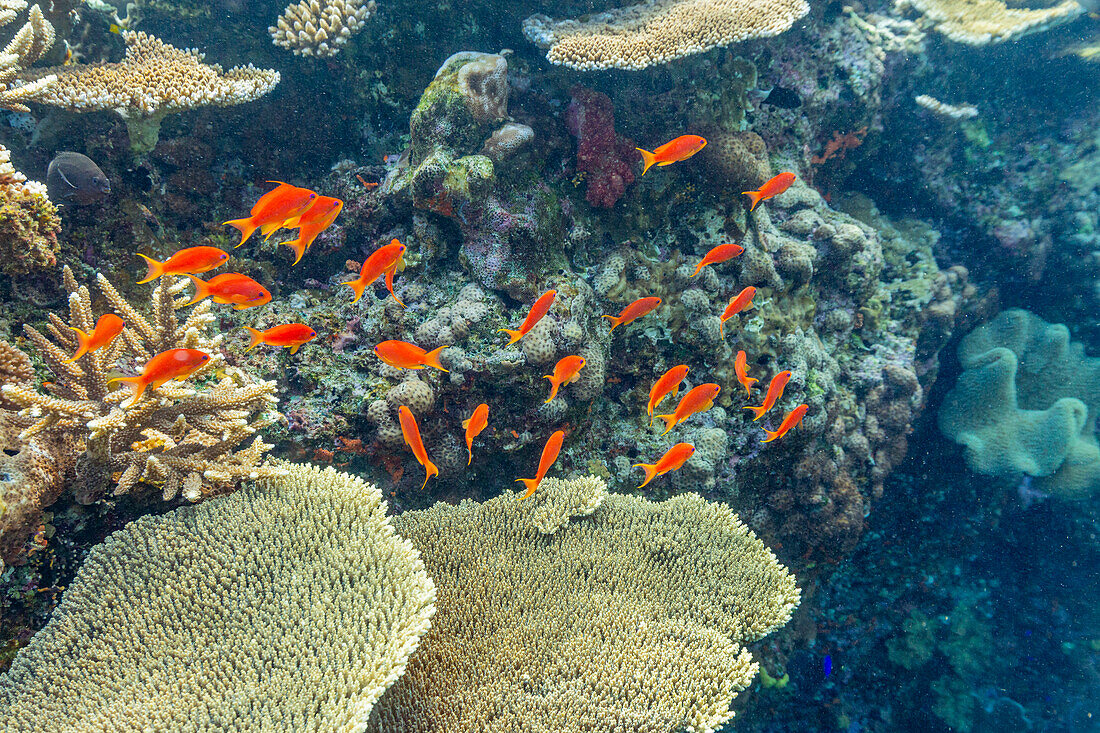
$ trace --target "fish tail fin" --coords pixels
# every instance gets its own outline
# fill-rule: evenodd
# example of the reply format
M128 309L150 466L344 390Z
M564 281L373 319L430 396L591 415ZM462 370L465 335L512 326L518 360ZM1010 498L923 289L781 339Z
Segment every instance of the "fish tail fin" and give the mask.
M421 488L422 492L424 490L429 479L434 476L438 476L439 474L438 470L434 463L425 457L424 464L426 476Z
M264 338L263 332L252 327L244 326L245 329L249 332L251 339L249 346L245 350L246 353L254 348L263 342Z
M761 443L768 443L782 436L780 431L772 431L765 428L762 428L768 437Z
M426 353L423 359L423 364L426 366L430 366L447 373L449 371L443 367L439 360L439 356L443 350L449 347L449 345L445 345Z
M675 415L676 414L667 414L665 415L657 415L657 417L665 421L666 425L665 430L661 434L662 436L671 430L675 426L677 421Z
M291 266L297 265L304 255L309 246L302 242L300 238L299 238L285 242L283 243L292 249L296 256Z
M523 483L527 489L523 496L521 496L519 500L526 499L534 493L540 483L539 479L535 478L529 479L521 478L515 480Z
M746 390L746 394L747 398L751 398L751 392L752 386L760 380L758 378L746 377L745 379L744 386Z
M144 279L138 281L137 284L144 284L157 279L164 274L164 263L140 253L136 254L147 262L148 271Z
M117 377L112 379L107 382L108 387L111 383L118 382L123 382L131 385L133 392L129 405L134 405L143 394L146 388L146 383L142 380L141 376L135 376L133 377Z
M657 474L656 464L648 464L640 463L638 464L634 464L634 467L642 467L645 473L645 479L641 485L637 488L642 488L652 480Z
M515 343L521 339L524 335L521 331L517 330L505 329L498 329L498 332L504 332L509 335L509 342L504 346L509 346Z
M195 286L195 294L192 300L184 305L192 305L201 301L210 295L210 289L208 283L191 274L185 275L192 280Z
M234 248L240 247L244 242L248 240L255 230L257 228L253 222L252 216L240 219L232 220L224 222L223 225L231 226L239 230L242 236L241 240Z
M644 163L644 167L641 175L644 175L649 168L657 162L655 153L639 148L635 148L642 156Z
M469 467L472 463L472 446L468 444L468 465Z
M753 411L754 415L753 421L760 419L767 411L767 407L763 406L747 406L743 408L745 409Z
M690 277L694 277L698 275L702 268L704 267L705 263L704 261L700 261L700 263L696 267L694 271Z
M353 304L358 302L362 297L365 291L366 285L362 278L357 278L356 280L340 283L351 287L355 296L352 302Z
M552 401L556 397L560 384L553 379L555 378L551 375L545 375L542 377L550 380L551 386L551 391L549 397L546 399L544 404Z
M764 195L762 191L758 190L752 191L745 191L741 194L750 196L751 200L750 213L763 199Z
M74 331L78 340L78 348L76 353L69 359L63 361L62 363L73 363L87 352L91 337L90 335L78 328L69 326Z
M615 328L622 324L623 320L622 318L617 316L604 315L600 317L602 317L611 320L612 324L610 331L614 332Z

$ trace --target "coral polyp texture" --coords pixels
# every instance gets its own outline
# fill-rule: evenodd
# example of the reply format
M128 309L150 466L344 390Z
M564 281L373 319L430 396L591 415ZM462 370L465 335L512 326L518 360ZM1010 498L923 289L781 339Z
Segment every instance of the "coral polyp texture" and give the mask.
M1064 0L1057 4L1036 8L1010 7L1000 0L898 0L899 9L912 8L921 14L923 22L953 41L973 46L981 46L1013 40L1029 34L1036 33L1073 20L1084 12L1084 7L1074 0Z
M275 45L291 50L294 54L304 56L329 57L335 55L365 24L376 13L377 7L375 1L361 2L354 0L303 0L288 5L273 27L268 29Z
M732 718L732 697L751 683L757 668L745 646L785 624L800 599L794 578L728 508L689 493L657 504L641 498L606 493L602 479L589 477L541 484L537 503L519 502L511 492L484 503L439 504L428 510L406 512L393 518L395 528L419 549L438 590L437 614L405 674L376 706L368 730L389 733L421 733L429 731L531 731L630 730L642 733L711 732Z
M539 13L524 20L523 29L528 39L540 47L548 49L547 57L552 63L584 70L617 68L641 69L730 44L778 35L788 30L794 22L809 12L809 5L803 0L651 0L639 4L592 15L576 20L555 20Z
M232 496L132 522L92 550L49 623L20 654L0 681L0 732L21 733L164 730L258 732L278 729L307 732L362 731L378 698L402 673L434 613L435 589L410 541L397 536L386 517L387 506L377 488L334 470L291 465L284 477L250 486Z
M13 275L27 274L35 270L55 267L60 246L57 237L62 225L57 208L49 198L44 184L28 180L24 174L14 168L10 160L10 152L0 144L0 271Z
M1081 345L1070 341L1068 329L1062 324L1049 324L1027 311L1016 309L1003 312L991 322L972 331L959 345L959 357L965 369L939 411L939 427L949 438L965 446L967 463L977 473L1014 478L1033 477L1033 489L1063 498L1081 499L1100 491L1100 449L1096 434L1097 415L1100 410L1100 358L1087 358Z
M10 84L18 73L38 60L50 49L55 40L55 29L43 15L40 6L36 4L29 9L28 19L0 53L0 108L23 112L30 112L25 102L35 98L56 80L56 76L47 74L26 85L14 85ZM5 26L13 21L28 6L24 0L3 0L0 4L0 26Z

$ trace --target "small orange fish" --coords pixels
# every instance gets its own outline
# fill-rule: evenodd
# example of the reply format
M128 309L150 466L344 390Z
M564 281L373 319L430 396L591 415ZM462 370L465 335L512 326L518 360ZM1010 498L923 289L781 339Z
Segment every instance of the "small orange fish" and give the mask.
M469 455L468 462L469 466L472 462L472 445L473 441L487 426L489 409L487 404L481 403L474 411L470 418L462 422L462 426L465 431L465 437Z
M691 277L698 275L702 268L709 265L721 263L738 256L744 252L744 248L737 244L730 243L716 246L707 253L696 267Z
M293 265L297 264L318 235L330 226L341 211L343 203L340 199L324 196L319 196L309 208L296 219L284 224L289 228L300 228L297 238L283 243L295 252L296 258Z
M682 442L674 445L654 464L635 463L633 467L642 467L645 473L646 478L638 488L642 488L654 478L682 467L685 462L695 453L695 447L691 444Z
M753 410L755 415L753 421L760 419L782 396L784 389L792 374L791 371L781 371L772 378L764 400L761 406L747 406L743 409Z
M271 301L271 293L259 283L250 277L239 273L226 273L212 278L208 281L204 281L193 275L186 275L194 282L196 290L194 298L185 305L193 305L208 297L220 304L234 304L234 309L239 310L263 305Z
M101 316L97 321L91 335L75 327L70 327L76 334L78 341L78 348L73 357L64 361L63 363L70 363L75 361L86 353L109 346L124 328L124 322L115 314L108 313Z
M558 430L549 437L543 449L535 479L516 479L526 486L527 490L520 500L526 499L533 494L549 469L556 461L561 449L564 438L564 431Z
M683 135L661 146L650 152L640 148L636 148L642 155L644 163L643 175L652 165L665 166L685 160L700 151L708 143L705 139L696 135Z
M317 196L314 191L275 181L267 182L279 184L276 188L262 196L252 208L249 217L224 222L223 225L233 226L243 234L241 240L235 247L241 246L252 234L257 229L268 236L283 226L286 221L294 219L312 205Z
M355 280L341 283L350 286L355 295L353 303L357 302L363 295L367 287L375 282L380 276L397 267L406 248L401 242L394 237L389 244L380 248L370 255L363 263L359 277Z
M290 347L290 353L294 354L303 345L317 336L316 331L302 323L292 323L272 327L262 331L248 326L243 327L251 334L251 341L246 352L251 350L261 343L279 347Z
M504 332L508 334L510 338L509 342L505 346L510 345L518 341L522 338L544 317L551 307L556 296L556 290L549 290L537 299L531 308L528 315L518 330L502 329L498 329L498 332Z
M678 424L693 414L709 410L722 387L714 383L706 383L698 386L689 391L680 401L673 414L656 416L666 421L666 429L661 435L665 434Z
M738 381L746 390L746 394L747 398L751 398L751 387L760 380L748 376L748 372L747 357L745 352L742 350L737 353L734 364L736 376Z
M724 325L730 318L753 305L752 301L756 293L756 288L752 286L747 286L736 296L732 298L723 312L720 317L720 334L724 339Z
M788 172L784 172L777 175L762 185L759 190L742 192L743 195L747 195L751 197L752 204L750 208L750 212L762 201L769 199L787 190L793 183L796 179L796 174Z
M545 402L548 403L553 400L556 396L560 386L569 384L577 378L580 370L584 367L586 363L583 357L573 355L564 357L558 361L552 375L544 375L544 378L549 379L552 386L550 395Z
M413 344L397 340L388 340L378 344L374 350L379 359L388 365L403 369L421 369L430 366L445 372L449 372L439 363L439 355L447 346L442 346L429 352Z
M612 323L611 332L618 326L628 324L639 318L645 316L661 305L661 297L641 297L625 307L618 317L606 315L601 317L610 319Z
M670 394L677 396L680 384L687 375L689 368L685 365L678 365L669 369L656 381L650 391L647 409L651 425L654 410L666 396Z
M228 259L229 255L221 249L207 246L200 246L182 249L163 262L158 261L141 253L136 253L146 261L149 270L144 278L136 283L143 284L155 280L164 275L200 274L218 267Z
M185 377L193 373L210 360L210 354L196 349L178 348L162 352L152 357L146 364L141 375L132 377L118 377L108 381L108 385L114 382L126 382L132 386L133 392L129 405L135 404L147 388L155 389L172 379Z
M420 435L417 423L410 409L406 405L401 405L398 410L400 427L405 441L412 451L416 459L425 469L426 476L421 488L422 491L431 477L439 475L437 467L430 461Z
M799 424L810 407L806 404L800 404L786 415L776 431L764 430L768 437L761 442L767 443L784 436L790 430Z

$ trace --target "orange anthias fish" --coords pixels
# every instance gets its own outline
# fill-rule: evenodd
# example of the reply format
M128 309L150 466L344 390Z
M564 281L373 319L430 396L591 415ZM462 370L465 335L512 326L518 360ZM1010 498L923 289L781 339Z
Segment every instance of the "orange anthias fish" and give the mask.
M449 372L439 362L440 353L449 346L442 346L429 352L413 344L397 340L388 340L378 344L374 350L379 359L388 365L403 369L420 369L430 366L445 372Z
M147 388L155 389L172 379L185 377L195 372L210 360L210 354L196 349L179 348L165 351L153 356L146 364L141 375L133 377L119 377L109 380L108 384L115 382L126 382L132 386L133 394L129 404L134 405Z
M235 309L239 310L263 305L271 301L271 293L259 283L250 277L239 273L226 273L212 278L208 281L204 281L193 275L186 275L194 282L196 290L194 298L185 305L192 305L208 297L221 304L233 304Z
M370 255L363 263L359 277L355 280L341 283L350 286L355 295L354 304L363 296L366 288L375 282L379 277L396 269L400 262L406 247L394 237L389 244L380 248ZM392 280L389 280L389 287L392 295ZM395 294L393 299L397 300Z
M751 397L751 390L753 385L760 380L748 376L747 354L742 350L737 353L734 364L736 376L739 383L745 388L747 397Z
M252 208L248 217L222 223L238 229L242 235L242 239L235 247L241 246L252 234L257 229L268 236L291 220L303 213L313 204L318 194L310 190L275 181L267 181L279 184L276 188L262 196Z
M331 225L342 209L343 201L339 199L325 196L318 196L310 207L296 219L288 222L284 225L289 228L299 227L298 237L284 243L295 252L296 258L293 265L297 264L305 253L310 247L317 236Z
M790 430L799 424L810 407L806 404L800 404L786 415L776 431L764 430L768 437L761 442L767 443L784 436Z
M577 378L580 370L586 365L585 358L574 355L565 357L558 361L552 375L544 375L544 378L549 379L552 386L550 395L545 402L548 403L555 398L560 387L569 384Z
M760 419L767 411L771 409L780 398L788 381L792 375L791 371L781 371L772 378L762 406L747 406L743 409L753 410L755 415L753 421Z
M691 277L698 275L702 268L709 265L721 263L738 256L744 252L744 248L737 244L730 243L716 246L707 253L696 267Z
M633 467L642 467L645 473L646 478L638 488L642 488L654 478L682 467L685 462L694 454L695 448L692 444L681 442L673 446L654 464L635 463Z
M707 143L705 139L696 135L683 135L661 146L650 152L640 148L636 148L642 155L644 163L643 175L652 165L665 166L685 160L703 149Z
M760 202L771 198L786 191L793 183L796 179L796 174L788 172L784 172L777 175L762 185L759 190L742 192L742 194L750 196L752 203L750 209L751 212Z
M399 421L404 439L412 451L417 461L424 466L426 475L421 490L425 488L428 480L433 476L439 476L438 468L429 460L426 450L422 441L417 423L410 409L402 404L399 408Z
M316 337L317 332L304 323L292 323L272 327L262 331L248 326L243 327L251 334L251 342L245 352L249 351L262 343L279 347L290 347L290 353L294 354L303 345Z
M472 445L473 441L487 426L489 409L487 404L481 403L474 411L470 418L462 422L462 426L465 431L465 437L469 455L468 462L469 466L472 462Z
M557 459L561 449L564 438L564 431L558 430L549 437L543 449L535 479L516 479L526 486L527 490L520 500L526 499L533 494L549 469Z
M720 317L720 333L724 339L724 323L735 315L752 306L752 301L756 293L756 288L752 286L747 286L736 296L732 298Z
M124 328L124 321L115 314L108 313L101 316L97 321L91 335L75 327L70 327L76 334L78 341L78 348L73 357L64 361L63 363L70 363L75 361L86 353L109 346Z
M614 316L605 315L601 317L610 319L612 323L611 332L618 326L628 324L639 318L645 316L661 305L661 297L641 297L625 307L618 317Z
M146 261L148 267L148 271L144 279L139 280L137 284L143 284L155 280L164 275L200 274L218 267L228 259L229 255L221 249L207 246L200 246L182 249L163 262L158 261L141 253L136 253Z
M650 391L647 409L651 425L654 410L666 396L670 394L677 396L680 384L687 375L689 368L685 365L679 365L671 368L662 375L654 384Z
M544 317L551 307L556 296L556 290L549 290L537 299L531 308L528 315L518 330L502 329L498 329L498 332L504 332L508 334L510 338L509 342L505 346L513 344L522 338Z
M716 383L706 383L698 386L689 391L680 401L673 414L656 416L666 421L666 428L662 434L664 435L689 416L699 412L704 412L712 407L714 401L722 388Z

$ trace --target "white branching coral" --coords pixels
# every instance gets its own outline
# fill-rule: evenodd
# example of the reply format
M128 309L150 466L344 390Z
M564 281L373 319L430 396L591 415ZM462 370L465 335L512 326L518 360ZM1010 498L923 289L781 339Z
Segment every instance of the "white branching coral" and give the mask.
M916 104L939 116L954 120L961 120L976 117L979 113L977 107L969 104L963 104L955 105L943 102L929 95L923 94L913 98Z
M152 294L152 318L146 320L100 273L97 285L111 309L127 325L109 348L89 352L76 362L66 363L78 344L71 326L91 333L96 321L88 287L78 286L70 268L64 268L64 283L69 295L69 322L51 313L47 328L52 340L30 325L24 325L26 335L55 377L46 394L28 385L11 384L2 386L3 398L23 408L22 414L35 420L24 432L24 438L44 432L67 434L79 440L84 450L77 465L79 501L94 501L115 483L114 494L130 493L140 483L162 486L165 500L181 493L192 502L209 495L234 491L243 480L275 476L282 471L262 462L270 446L258 433L283 418L276 409L275 382L256 380L238 368L228 367L218 349L222 335L208 335L214 319L207 300L195 307L181 324L176 313L189 298L176 296L188 281L162 277ZM210 353L213 357L183 382L172 381L132 401L129 389L108 390L109 371L138 372L153 355L174 348L194 348Z
M377 7L374 0L303 0L288 5L273 27L268 29L275 45L291 50L295 55L325 57L334 56L365 24L375 14Z
M51 74L42 75L32 83L12 87L11 83L18 73L39 59L52 45L55 39L55 29L43 15L40 6L36 4L29 9L27 21L0 53L0 107L15 111L30 112L25 102L37 98L56 80L56 76ZM25 0L0 0L0 27L9 24L27 7Z
M1064 0L1048 7L1033 8L1021 7L1010 7L1002 0L896 0L897 10L913 9L922 15L921 22L956 42L974 46L980 46L1012 40L1068 22L1085 12L1083 7L1075 0Z

